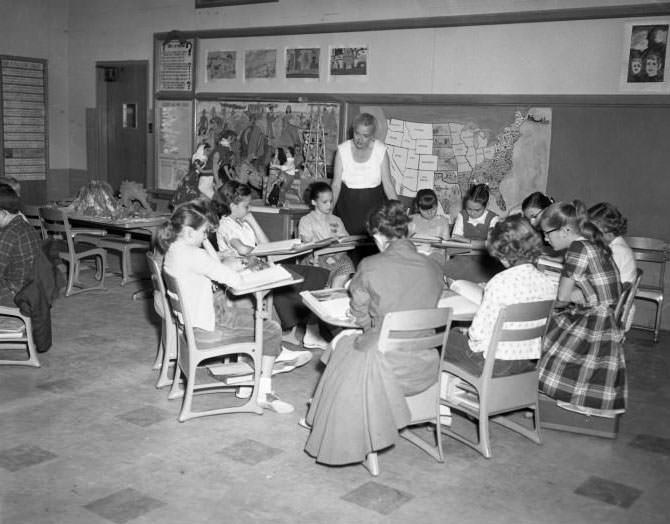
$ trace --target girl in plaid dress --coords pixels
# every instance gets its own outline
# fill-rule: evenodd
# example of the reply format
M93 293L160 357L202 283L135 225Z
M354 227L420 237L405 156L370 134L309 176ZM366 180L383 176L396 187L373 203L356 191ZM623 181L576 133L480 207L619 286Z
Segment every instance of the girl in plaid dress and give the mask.
M580 201L574 203L560 202L552 205L542 213L541 227L546 239L555 250L567 249L554 312L549 321L539 365L540 377L540 390L568 408L590 414L610 417L625 410L627 390L621 331L615 322L613 313L621 291L619 274L608 247L597 227L587 219L586 209Z

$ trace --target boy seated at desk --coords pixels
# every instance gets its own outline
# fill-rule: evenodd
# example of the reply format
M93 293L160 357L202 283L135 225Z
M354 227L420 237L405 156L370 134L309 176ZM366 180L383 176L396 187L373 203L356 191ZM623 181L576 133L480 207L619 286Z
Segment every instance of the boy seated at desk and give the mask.
M557 292L556 282L535 267L534 262L542 251L542 239L527 219L519 215L513 215L499 222L493 227L488 236L487 246L490 254L501 262L505 269L491 278L485 286L482 300L469 329L466 334L455 328L449 334L446 356L447 361L458 364L472 372L482 372L486 356L486 351L500 310L505 306L522 303L555 299ZM521 373L534 368L542 350L540 338L520 344L500 342L492 375L496 377ZM442 386L442 397L447 396L449 377L447 373L443 373ZM448 415L448 408L441 406L442 415ZM444 422L449 423L447 418Z

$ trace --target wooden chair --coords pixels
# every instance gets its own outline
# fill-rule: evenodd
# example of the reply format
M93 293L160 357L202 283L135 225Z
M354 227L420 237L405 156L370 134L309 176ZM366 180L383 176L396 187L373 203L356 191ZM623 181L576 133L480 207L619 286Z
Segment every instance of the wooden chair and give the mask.
M177 328L172 315L162 275L160 257L151 252L147 252L146 255L150 271L154 289L154 300L156 312L161 318L161 332L156 357L153 368L160 370L156 384L156 388L160 389L171 384L172 380L169 375L170 369L176 367L177 349Z
M197 345L188 311L184 307L182 291L178 279L163 270L167 295L176 324L178 332L177 345L177 366L175 370L172 389L168 398L175 398L175 391L183 374L185 381L182 406L178 419L180 423L193 418L212 415L232 413L253 413L262 414L263 410L257 404L258 383L260 378L260 361L262 356L257 350L254 342L229 344L219 344ZM253 361L253 385L253 391L251 397L243 405L231 407L198 411L192 411L193 396L195 392L204 393L228 390L232 392L237 390L238 385L228 385L223 382L196 384L196 371L205 361L219 359L229 355L246 355Z
M405 397L410 413L411 419L409 425L400 431L400 436L417 446L439 462L443 462L443 457L439 409L440 403L440 379L441 371L440 364L443 359L451 324L452 308L438 308L434 309L412 310L388 313L384 318L381 329L378 347L382 353L409 346L418 349L431 349L436 348L439 353L439 360L435 370L435 383L422 393ZM436 445L430 444L411 430L411 426L427 423L434 425ZM380 471L377 452L368 455L365 465L373 476L379 475Z
M43 221L45 230L48 236L60 241L61 247L59 258L67 263L68 269L67 287L65 295L69 296L87 291L104 289L104 277L106 269L106 250L90 244L77 241L76 236L81 235L105 235L103 230L72 228L66 214L60 209L48 207L40 207L39 214ZM79 274L81 261L88 258L94 258L96 263L96 279L99 283L94 286L83 288L79 281Z
M460 411L478 420L479 441L472 440L450 428L442 427L442 432L471 447L487 458L491 458L491 450L489 434L489 419L522 435L539 444L541 443L539 412L538 407L538 386L539 378L537 368L531 371L509 376L492 377L496 353L499 342L518 342L530 340L543 336L546 328L546 320L550 313L554 301L541 301L507 306L500 311L489 343L482 375L476 375L453 363L446 361L442 362L442 370L459 379L461 387L449 388L446 399L442 399L441 403L453 410ZM504 414L527 408L534 414L533 429L505 417ZM507 323L532 322L539 325L522 329L506 327Z
M47 236L43 221L39 213L40 206L30 205L22 205L22 212L27 220L34 228L39 235L42 240L46 240Z
M636 262L643 268L645 273L649 278L640 282L638 290L634 299L655 303L656 313L653 327L633 323L634 328L650 331L654 333L654 342L658 342L661 325L664 294L665 266L670 257L670 247L668 242L657 239L645 237L625 237L626 241L633 251Z
M0 365L19 365L36 367L40 367L40 363L38 358L35 344L33 340L31 318L23 315L18 308L13 308L0 306L0 349L26 349L28 354L28 359L18 360L0 360Z

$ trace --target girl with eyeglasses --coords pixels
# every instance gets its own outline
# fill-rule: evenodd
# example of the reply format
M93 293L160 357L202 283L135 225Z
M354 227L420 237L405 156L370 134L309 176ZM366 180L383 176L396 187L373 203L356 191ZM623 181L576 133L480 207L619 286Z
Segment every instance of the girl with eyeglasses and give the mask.
M614 319L614 310L621 292L620 276L610 250L597 226L590 221L583 203L575 201L551 204L542 214L540 225L545 238L555 250L566 249L555 308L548 324L539 366L541 391L559 402L559 406L591 415L612 417L625 411L627 395L626 372L622 343L622 332Z

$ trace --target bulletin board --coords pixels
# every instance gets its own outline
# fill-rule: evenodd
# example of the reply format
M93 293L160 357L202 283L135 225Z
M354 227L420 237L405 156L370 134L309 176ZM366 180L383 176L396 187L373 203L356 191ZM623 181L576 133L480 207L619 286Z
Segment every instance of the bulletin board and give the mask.
M45 180L48 166L47 75L47 60L0 55L0 123L2 127L0 134L0 175L13 177L20 181L30 181Z

